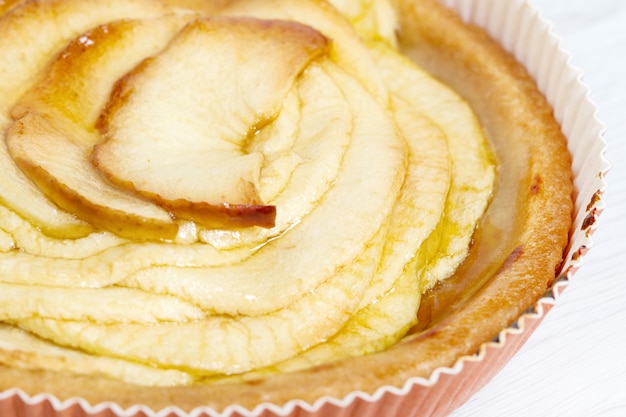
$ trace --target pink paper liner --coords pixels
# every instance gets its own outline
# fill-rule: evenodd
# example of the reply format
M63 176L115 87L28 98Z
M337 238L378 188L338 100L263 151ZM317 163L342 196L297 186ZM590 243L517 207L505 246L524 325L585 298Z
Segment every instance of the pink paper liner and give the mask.
M605 158L606 142L603 138L605 127L597 117L597 106L589 99L589 89L582 81L582 72L571 65L570 57L561 47L560 40L552 32L551 25L541 17L540 12L524 0L440 0L446 5L456 10L464 20L482 26L510 52L525 65L555 110L555 115L568 139L573 159L574 180L577 191L575 198L576 213L565 263L557 280L542 298L510 327L502 330L496 339L483 345L476 354L460 358L453 367L437 369L429 379L415 378L408 380L402 388L383 386L372 395L357 391L342 399L323 397L312 405L295 399L284 405L263 404L250 411L234 404L221 413L203 406L187 413L173 406L157 411L141 405L123 409L114 403L90 404L79 398L62 402L50 394L29 396L17 388L0 393L0 416L39 417L43 416L70 417L88 416L103 417L282 417L309 416L313 417L386 416L445 416L460 406L495 376L527 340L563 292L573 275L583 264L583 256L594 245L591 237L598 225L598 218L605 207L602 195L606 188L605 176L611 166Z

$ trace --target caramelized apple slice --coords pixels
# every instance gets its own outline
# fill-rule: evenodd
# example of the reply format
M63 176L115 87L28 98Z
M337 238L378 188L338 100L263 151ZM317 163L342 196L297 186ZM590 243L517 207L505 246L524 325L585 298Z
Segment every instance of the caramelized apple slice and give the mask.
M13 113L16 121L8 131L6 138L10 153L19 166L46 195L59 206L98 228L111 231L121 236L146 239L172 239L176 237L178 228L168 212L152 203L120 190L108 183L92 165L90 159L93 146L101 140L94 126L100 110L107 101L112 87L118 79L132 69L144 58L159 53L188 21L183 18L173 16L161 19L118 21L98 27L72 41L53 64L44 80L35 86L17 105Z
M38 80L42 70L53 57L60 52L66 42L93 27L111 20L139 17L154 17L167 13L167 9L157 0L142 0L130 2L126 0L109 0L90 2L83 0L26 1L17 3L10 12L0 18L0 54L3 58L0 62L0 131L4 132L11 122L9 112L17 100ZM58 237L72 237L83 236L92 231L91 227L71 214L61 210L44 196L23 173L9 155L4 141L0 141L0 201L24 218L33 223L46 233Z
M2 15L8 12L13 8L17 6L20 2L24 2L26 0L2 0L4 1L0 1L0 15Z
M234 373L269 365L289 357L334 335L329 341L295 359L278 365L279 370L291 370L341 357L377 350L391 343L414 322L419 301L413 256L420 244L437 225L449 184L449 164L445 139L438 128L415 113L408 106L400 119L408 142L411 161L409 172L388 223L381 228L355 262L338 269L330 269L332 275L316 288L286 307L255 317L229 317L217 316L176 327L167 325L156 327L117 325L94 325L90 323L69 323L57 320L26 320L21 323L31 331L61 343L71 339L81 347L106 355L123 350L124 356L136 361L156 362L164 366L178 366L193 363L204 371ZM168 349L156 349L151 352L128 341L134 336L146 341L167 340ZM373 281L382 281L363 309L355 316L347 313L358 309L362 294L369 292ZM185 341L184 345L178 341L184 328L199 336L194 342ZM201 346L215 340L224 341L208 351ZM325 311L323 315L309 314L313 311ZM437 181L428 181L434 175ZM378 274L372 278L372 273L377 270ZM256 352L268 352L260 356Z
M297 81L296 86L285 98L280 113L274 122L259 131L249 149L263 153L266 162L261 171L261 196L262 200L279 208L274 228L250 228L234 232L219 230L204 230L199 233L202 240L216 247L226 249L241 246L257 246L295 226L316 206L334 181L341 167L342 160L350 144L353 119L351 108L344 98L344 94L329 74L337 66L325 58L312 63Z
M306 26L296 23L250 19L209 18L197 21L187 27L163 53L144 63L118 84L100 122L100 127L105 139L94 151L93 162L109 180L124 189L135 191L172 212L175 217L194 221L206 227L226 228L254 226L273 227L275 219L275 207L264 205L259 196L259 176L263 161L262 153L247 153L247 146L257 129L275 118L286 95L296 78L309 62L327 51L329 43L321 34Z
M328 190L316 205L298 224L277 238L269 241L251 256L235 264L229 264L208 268L195 268L176 265L164 265L140 271L123 284L150 291L178 296L216 313L256 315L264 314L289 305L324 282L334 273L355 260L370 244L371 239L383 225L387 223L405 178L407 162L406 141L399 134L395 123L359 82L340 69L336 68L330 75L343 93L353 115L352 140L337 176ZM340 217L342 221L328 221Z
M373 59L348 21L342 16L331 5L324 1L314 0L295 0L291 1L273 0L258 1L254 0L238 0L228 2L227 6L218 12L222 16L250 16L262 19L281 19L300 22L316 29L332 40L332 48L329 54L332 60L361 82L382 106L388 106L388 91L376 69Z

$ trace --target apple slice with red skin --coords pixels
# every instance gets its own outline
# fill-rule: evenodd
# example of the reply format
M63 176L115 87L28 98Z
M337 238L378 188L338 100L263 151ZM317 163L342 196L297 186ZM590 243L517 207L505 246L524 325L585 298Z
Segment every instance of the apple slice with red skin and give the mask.
M115 82L146 58L160 52L187 23L190 19L177 16L169 16L158 19L132 20L120 20L96 27L71 41L50 67L43 79L21 98L11 113L15 121L7 131L6 142L11 156L21 169L48 199L64 210L87 222L97 229L103 229L128 238L155 240L172 240L177 236L178 226L167 211L153 203L118 189L107 182L93 166L90 159L93 148L100 140L95 124Z
M159 0L103 0L95 2L80 0L64 0L38 1L18 0L4 3L3 9L6 13L0 16L0 54L3 58L0 63L0 131L5 132L12 122L10 112L15 105L39 80L46 68L72 39L96 26L119 19L154 18L170 12ZM60 209L44 195L22 171L12 159L4 142L0 140L0 202L32 226L51 236L62 239L83 237L92 232L92 227L72 214ZM0 218L0 228L10 227Z
M309 63L329 51L330 41L314 29L298 23L283 21L217 17L198 20L186 27L161 54L147 60L118 82L98 124L104 140L95 147L92 159L94 164L112 184L147 198L172 213L175 218L193 221L208 228L274 227L276 207L263 204L259 196L259 176L264 160L263 153L247 151L258 130L275 119L287 94L297 77Z

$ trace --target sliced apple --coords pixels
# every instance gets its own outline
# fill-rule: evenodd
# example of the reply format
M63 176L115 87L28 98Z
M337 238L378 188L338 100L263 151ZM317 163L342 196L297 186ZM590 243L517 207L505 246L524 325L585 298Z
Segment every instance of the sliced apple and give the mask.
M409 149L409 165L406 178L392 214L382 256L375 275L369 284L357 309L342 329L330 339L282 363L247 374L245 378L263 377L278 372L289 372L352 356L367 354L382 350L397 341L417 321L417 311L420 302L419 279L416 272L420 259L415 255L437 226L444 208L451 178L451 165L445 136L437 126L414 109L410 104L392 96L392 108L400 130L407 141Z
M355 29L362 37L372 39L381 40L394 47L397 43L396 38L396 32L398 28L398 22L396 16L396 11L389 0L369 0L365 1L343 0L328 0L332 5L338 9L341 14L347 18Z
M8 12L13 8L20 4L20 3L26 1L24 0L2 0L4 1L0 1L0 15L2 15Z
M344 265L348 265L364 251L375 234L388 220L405 178L407 159L406 141L398 133L395 123L358 81L337 68L331 74L336 85L341 88L353 114L352 142L345 155L339 173L328 191L305 218L293 228L267 243L252 256L236 264L210 268L180 267L176 265L163 266L140 271L124 284L154 292L179 296L216 313L257 315L283 308L318 286ZM341 215L341 221L328 221Z
M263 201L281 208L276 214L276 225L272 228L251 228L232 233L221 230L205 230L200 233L202 240L217 247L227 249L243 245L258 245L297 225L317 205L334 181L339 171L346 151L351 142L353 115L350 107L344 98L344 94L329 74L337 65L325 58L312 63L297 81L294 89L286 98L279 114L274 122L259 131L249 148L264 155L265 163L261 171L260 190Z
M250 257L254 252L247 248L225 251L219 251L209 245L203 244L184 245L155 242L137 242L116 245L88 255L83 258L80 257L81 252L68 245L66 254L61 253L62 247L56 247L58 257L46 256L18 251L0 252L0 282L24 285L36 285L71 288L102 288L118 284L140 271L154 269L158 271L160 265L184 265L200 269L207 269L235 263ZM94 250L88 247L84 251Z
M204 319L187 322L173 323L166 322L150 326L123 322L108 324L104 322L70 321L34 317L20 319L20 327L58 344L76 348L99 355L122 357L133 362L183 369L193 368L196 374L209 373L240 373L279 362L299 353L336 333L350 317L378 264L387 230L383 227L366 250L351 264L335 272L312 292L294 301L288 308L278 309L259 316L247 317L224 315L211 315ZM192 333L194 338L184 337Z
M17 246L13 237L10 233L1 229L0 230L0 252L7 252L12 250L16 248Z
M120 359L91 355L76 350L66 349L44 340L18 328L4 324L0 324L0 363L18 368L23 368L27 362L31 368L54 370L66 373L68 364L72 364L73 372L85 375L103 375L125 381L132 384L146 384L154 386L163 386L186 385L193 382L193 377L184 371L159 369L149 365L141 365Z
M370 92L381 105L387 106L389 97L388 91L376 69L373 59L348 21L333 7L325 1L313 0L294 0L290 1L274 0L238 0L229 2L224 8L219 10L218 14L226 16L250 16L262 19L281 19L300 22L316 29L332 40L331 59L366 86Z
M417 320L416 313L420 303L419 283L416 274L416 262L412 261L405 269L389 291L378 298L375 303L370 304L356 312L339 332L327 340L285 361L273 365L267 368L256 369L241 375L219 375L209 379L210 382L241 380L252 380L264 378L278 373L293 372L329 363L338 360L378 352L396 343L410 328Z
M29 256L20 262L29 268L17 265L11 268L5 260L1 276L10 278L15 282L37 282L65 286L78 282L73 277L82 277L82 285L97 286L116 283L139 268L175 263L199 267L220 265L243 259L255 252L244 247L254 247L266 240L271 230L256 228L235 233L231 231L216 231L215 234L238 238L235 242L229 245L229 250L219 252L206 245L166 245L152 244L143 249L138 245L127 245L119 249L113 248L107 250L100 243L110 241L109 236L105 234L92 243L73 241L51 246L51 242L41 241L24 246L30 252L56 257L89 258L82 262L69 262L62 259L44 259L34 256ZM351 107L344 100L344 93L328 73L335 66L327 62L319 68L317 64L310 67L299 82L297 102L302 101L302 110L306 111L296 129L299 134L294 150L307 162L299 165L293 174L286 190L280 193L278 202L282 208L277 226L291 227L291 222L299 222L318 204L322 195L334 181L347 148L351 141L352 119ZM280 118L284 118L290 111L283 108ZM45 274L48 270L57 272L52 276ZM220 247L215 241L217 237L209 241L215 246ZM264 149L269 155L277 149ZM262 143L267 146L278 147L266 142ZM113 269L117 274L108 274ZM272 133L277 133L275 129L270 129ZM32 232L23 237L32 236Z
M450 276L457 267L467 256L473 235L479 221L490 203L494 186L496 171L496 161L482 128L469 104L449 88L418 67L406 57L398 54L387 46L379 43L371 43L370 48L385 81L396 99L405 102L440 126L447 136L452 165L452 181L442 220L433 234L419 254L423 261L417 269L422 281L422 291L430 288L442 279Z
M209 0L211 1L203 0L163 0L166 4L175 9L187 11L191 10L199 13L203 15L212 15L221 8L234 0Z
M129 323L156 324L162 322L182 322L201 319L205 316L201 310L178 299L172 297L155 295L131 289L111 287L104 289L72 288L56 288L47 286L17 285L0 282L0 321L11 320L17 320L33 317L44 317L65 320L79 320L94 321L104 323L113 323L121 321L119 311L124 311L124 321Z
M217 315L189 321L198 312L190 308L164 313L169 315L182 314L180 322L142 325L140 321L152 319L150 312L135 310L129 315L122 309L113 309L112 313L84 312L86 317L103 316L109 319L119 315L116 323L101 319L96 321L83 319L66 320L61 317L49 318L54 312L46 314L50 306L72 295L79 295L86 290L55 290L38 303L28 303L24 309L9 298L20 291L13 286L4 286L10 290L5 301L0 295L0 304L4 302L14 309L10 313L19 320L20 327L66 347L79 347L83 351L106 357L123 357L131 363L144 363L162 367L193 368L195 374L218 372L232 373L245 371L283 360L336 333L350 317L350 312L357 307L360 299L378 265L388 227L382 226L366 248L354 262L335 272L312 292L296 300L287 309L281 309L256 317L232 317ZM152 295L148 309L160 304L171 305L173 300ZM56 315L81 315L81 310L72 308ZM125 289L104 289L103 296L116 298L114 293ZM190 339L180 337L189 331L198 336ZM39 310L44 314L32 315L32 310ZM97 301L93 304L105 303L107 299ZM39 296L46 295L43 289ZM71 361L80 359L72 356ZM321 311L325 314L314 314Z
M0 109L5 115L18 98L25 92L29 90L49 61L65 47L66 42L96 26L120 19L145 18L156 17L171 13L159 0L140 0L131 2L120 0L85 1L81 0L50 0L46 1L26 1L18 3L11 12L0 17L0 51L4 59L0 63L0 83L3 93L0 99Z
M94 26L113 20L137 17L154 17L168 12L159 1L145 0L129 2L125 0L107 0L95 2L89 2L82 0L54 0L42 2L27 1L16 4L12 10L0 18L0 89L3 93L0 97L0 131L4 132L11 122L9 115L10 110L22 94L29 90L47 64L64 46L65 42ZM83 236L92 231L91 227L71 214L61 210L41 193L17 166L8 153L4 141L0 141L0 202L13 210L48 234L58 237L74 237Z
M122 354L133 361L185 367L192 362L197 369L205 372L238 373L274 364L312 347L301 356L279 364L271 370L292 370L346 356L376 351L392 343L414 323L419 302L418 283L413 255L438 222L449 184L449 164L445 138L437 127L407 107L400 110L411 161L408 175L387 224L383 226L354 263L340 268L315 289L284 308L254 317L214 317L178 326L95 325L87 322L69 323L56 320L25 320L22 326L58 343L75 343L77 347L106 355ZM168 349L148 349L132 344L131 337L138 337L145 341L167 340ZM184 345L177 342L184 331L190 331L199 336L193 343L186 340ZM376 289L359 312L354 313L363 301L362 295ZM210 350L203 348L209 341L224 341ZM251 375L263 375L268 371L262 370ZM436 175L437 181L428 181L432 175ZM321 315L311 312L324 311Z
M99 112L108 99L112 87L118 79L132 69L144 58L160 52L186 23L187 19L174 16L160 19L116 21L96 28L74 39L60 55L43 80L39 83L17 103L12 115L16 120L7 133L6 142L13 159L46 196L60 207L97 228L107 230L124 237L147 239L174 239L179 228L167 211L149 202L114 187L104 179L91 163L90 158L93 146L101 140L95 125Z
M258 129L275 118L286 95L297 77L309 62L327 51L329 42L323 35L304 25L289 22L246 19L209 18L197 21L187 27L163 53L147 61L118 84L100 122L100 127L105 139L94 151L93 162L109 180L121 188L137 192L170 211L175 217L190 220L210 228L261 226L272 227L275 221L275 207L264 205L259 196L259 177L263 161L261 152L247 153L247 146Z
M69 142L68 138L90 142L94 135L80 129L77 125L52 120L40 113L27 112L15 122L7 132L7 140L12 156L17 164L45 196L67 212L75 214L95 228L108 230L122 237L148 239L176 239L178 228L168 212L153 204L144 201L110 186L98 173L88 161L90 149L75 142Z

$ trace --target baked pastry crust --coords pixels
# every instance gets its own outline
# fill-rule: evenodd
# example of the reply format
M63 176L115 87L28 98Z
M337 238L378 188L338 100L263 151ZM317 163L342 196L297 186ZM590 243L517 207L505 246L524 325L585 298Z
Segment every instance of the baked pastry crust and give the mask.
M477 232L469 257L453 278L432 290L420 308L421 325L401 342L383 352L339 361L298 372L275 375L262 380L179 387L139 387L108 379L40 371L28 371L0 366L0 390L19 388L29 394L50 393L62 400L79 396L92 404L112 401L124 408L140 403L156 410L173 405L185 411L204 405L220 411L234 403L250 409L264 402L283 404L295 398L311 403L324 396L342 398L355 391L371 393L386 385L401 387L411 377L429 377L436 368L453 365L460 356L471 354L513 322L542 295L554 280L567 245L572 211L572 187L570 159L565 140L548 104L525 69L479 28L465 24L453 13L434 0L396 0L394 4L401 20L399 35L401 48L423 67L459 92L472 106L481 122L500 162L497 189L490 208ZM446 305L444 312L433 306Z

